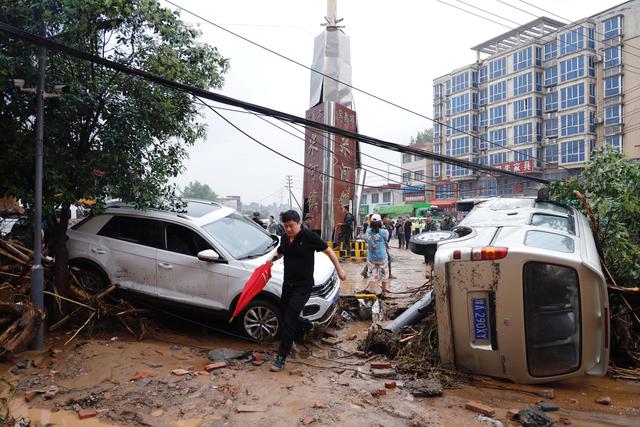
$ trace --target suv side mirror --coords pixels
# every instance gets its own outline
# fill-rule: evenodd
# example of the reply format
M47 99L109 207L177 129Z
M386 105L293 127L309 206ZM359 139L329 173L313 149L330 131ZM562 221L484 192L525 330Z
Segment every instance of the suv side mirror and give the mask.
M220 262L222 261L218 253L211 249L207 249L207 250L200 251L197 255L198 259L202 261L213 262Z

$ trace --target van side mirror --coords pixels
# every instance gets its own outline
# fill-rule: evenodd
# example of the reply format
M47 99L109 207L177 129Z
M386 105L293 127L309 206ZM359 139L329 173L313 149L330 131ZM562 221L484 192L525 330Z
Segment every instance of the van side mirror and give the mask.
M218 253L211 249L207 249L207 250L200 251L197 255L198 259L202 261L211 262L221 262L221 259Z

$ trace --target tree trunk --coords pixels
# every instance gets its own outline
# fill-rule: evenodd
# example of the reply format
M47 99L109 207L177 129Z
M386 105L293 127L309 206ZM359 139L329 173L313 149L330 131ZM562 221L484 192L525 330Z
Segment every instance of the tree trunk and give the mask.
M62 204L59 222L55 224L54 237L55 269L55 284L58 291L62 296L70 297L70 291L68 271L68 266L69 256L66 246L67 232L70 216L70 204L66 202Z

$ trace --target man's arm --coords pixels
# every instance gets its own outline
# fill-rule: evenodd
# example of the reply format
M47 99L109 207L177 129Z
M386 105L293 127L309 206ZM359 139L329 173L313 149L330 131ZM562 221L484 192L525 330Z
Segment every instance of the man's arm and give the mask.
M335 254L331 248L328 248L322 251L329 257L337 271L339 278L343 281L347 279L346 273L342 267L341 266L338 259Z

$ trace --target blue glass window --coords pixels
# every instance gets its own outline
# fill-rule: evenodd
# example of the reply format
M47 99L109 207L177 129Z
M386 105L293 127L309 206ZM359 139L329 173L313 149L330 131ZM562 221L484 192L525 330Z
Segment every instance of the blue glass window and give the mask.
M481 150L486 149L487 149L488 145L489 145L488 138L486 133L482 133L479 138L480 142L479 146Z
M605 108L605 125L610 125L617 124L621 123L622 107L621 105L614 105Z
M532 148L528 148L524 149L516 150L514 152L513 160L516 161L521 161L528 160L532 159L533 155L532 156L533 153Z
M506 152L502 152L500 153L495 153L490 155L490 161L491 165L502 164L507 162L507 154Z
M527 123L520 125L514 126L514 144L520 144L531 143L533 140L533 123Z
M502 106L493 107L489 109L489 117L490 125L498 125L504 123L506 120L506 105L500 105Z
M551 163L556 163L558 160L558 147L555 143L554 145L550 145L546 147L545 148L545 161Z
M495 84L489 85L489 102L492 103L499 101L506 98L506 80Z
M536 47L535 50L535 65L537 66L541 66L542 64L542 48L540 47Z
M494 130L489 133L490 148L494 148L499 146L503 148L506 144L506 139L507 132L506 127L502 129Z
M536 105L536 116L542 116L542 97L535 97Z
M458 96L452 97L451 102L451 114L455 114L469 110L469 92Z
M591 83L590 85L589 83L589 103L595 105L596 103L596 87L595 83Z
M434 118L436 118L436 119L441 117L441 105L439 104L435 104L433 110Z
M517 52L513 53L513 70L514 72L524 68L531 67L532 63L532 51L530 47L524 49Z
M452 77L451 82L451 92L453 93L469 88L469 79L468 72L464 72L459 74Z
M482 126L487 126L487 112L485 111L481 111L479 115L480 115L479 121L479 125Z
M479 104L482 105L486 105L487 103L487 89L481 89L480 92Z
M621 93L621 78L620 74L615 76L604 79L604 96L606 97L618 95Z
M480 68L479 73L479 82L481 83L486 81L487 79L487 66L484 66Z
M441 98L442 94L442 85L440 84L436 85L434 85L433 90L433 97L434 99L438 99Z
M454 118L451 121L451 125L453 128L451 134L454 135L459 133L468 132L469 130L469 118L468 114L463 116Z
M433 176L436 177L440 177L441 175L441 166L442 166L440 162L434 162L433 167Z
M472 71L471 74L472 86L473 88L477 88L478 86L478 72L476 71Z
M457 165L455 165L447 164L447 169L449 177L450 176L456 177L457 176L465 176L470 174L470 170L461 166Z
M607 20L603 22L603 40L605 40L621 35L622 20L622 16L617 16Z
M622 152L623 147L622 144L622 135L617 134L619 135L614 135L605 137L605 143L610 146L614 149L619 152Z
M532 89L532 73L527 73L519 76L514 77L513 80L514 92L514 96L522 95L531 91Z
M441 127L440 123L435 123L433 127L434 129L434 138L439 138L441 135Z
M450 141L446 143L446 154L450 156L457 156L469 153L469 136L464 136L466 137L455 138Z
M557 92L553 92L545 95L545 112L553 111L557 110L558 106L558 94Z
M545 136L547 137L551 137L558 136L558 121L557 117L555 118L547 119L545 122Z
M532 98L531 97L513 102L514 112L514 119L520 119L530 117L532 116Z
M594 77L595 75L595 57L593 56L588 56L588 75Z
M562 109L569 108L575 106L584 104L584 83L580 83L568 87L562 88L560 92L561 104Z
M542 82L543 76L542 72L535 72L536 91L541 91L542 89Z
M604 63L603 67L606 69L616 66L620 64L621 54L621 49L619 45L614 47L608 48L604 50Z
M438 184L440 185L436 185L436 199L450 199L454 198L454 189L453 184Z
M505 58L501 58L493 61L489 63L489 79L492 80L504 76L506 73L506 56Z
M572 52L578 51L584 47L583 38L583 27L578 27L577 29L561 34L560 35L560 56L565 55Z
M576 140L574 141L569 141L561 143L561 155L562 163L581 162L585 160L585 147L584 140Z
M560 62L560 72L561 82L563 82L578 78L584 76L584 56L580 56L565 60Z
M595 47L595 29L591 28L589 28L588 31L588 48L594 49Z
M544 60L547 61L552 59L556 57L557 53L557 45L556 40L554 40L549 42L544 45Z
M556 84L557 84L558 76L558 72L557 65L553 65L553 66L547 68L546 67L544 72L545 74L545 86L550 86Z
M560 116L561 129L560 127L561 136L568 136L573 135L584 132L584 111L577 112L568 114Z

